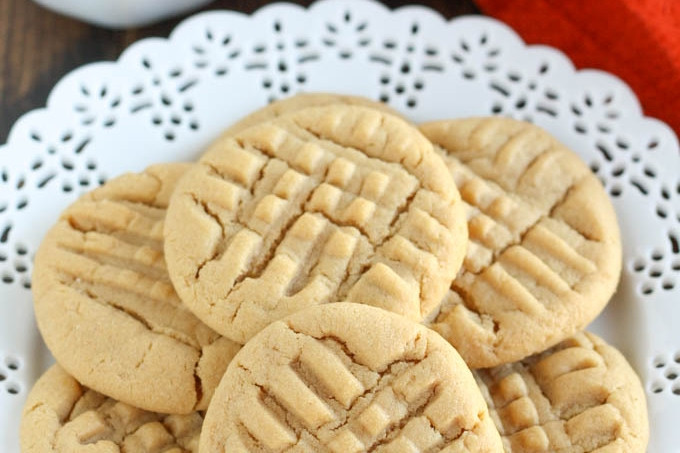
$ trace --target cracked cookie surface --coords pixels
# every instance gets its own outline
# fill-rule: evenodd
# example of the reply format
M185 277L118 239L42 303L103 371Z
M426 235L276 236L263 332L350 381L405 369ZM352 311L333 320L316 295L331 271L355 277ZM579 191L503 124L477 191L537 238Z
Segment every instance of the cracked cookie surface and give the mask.
M618 226L612 205L600 183L578 156L541 129L528 123L502 118L473 118L424 124L420 128L444 158L458 187L466 209L470 242L463 265L442 304L440 312L430 326L451 342L471 368L488 367L515 361L545 349L583 329L603 309L615 290L621 267L621 247Z
M419 321L435 312L459 267L467 244L467 232L462 203L448 170L429 142L414 128L397 117L366 107L336 105L298 110L218 140L181 181L170 202L165 230L165 248L169 273L181 299L198 317L222 334L242 344L268 324L306 307L341 300L377 305Z
M37 382L31 391L24 406L20 431L21 452L26 453L70 453L84 451L95 453L128 452L149 453L198 453L199 436L203 421L201 413L197 412L181 415L169 415L145 411L107 397L80 384L58 365L53 365Z
M477 370L475 374L489 407L493 419L502 436L505 452L510 453L524 453L540 451L552 451L582 453L595 452L619 452L642 453L646 451L649 433L645 396L639 379L620 352L595 335L585 332L576 335L541 353L518 362L499 366L491 369Z
M239 348L237 344L221 336L203 323L184 306L172 287L164 261L162 231L168 199L179 178L190 168L190 164L162 164L150 167L142 173L123 175L86 194L64 211L56 225L47 233L36 255L33 288L36 319L46 344L63 368L86 386L119 400L147 410L170 413L186 413L205 408L229 361Z
M231 363L217 390L206 415L200 446L200 453L231 451L270 452L294 451L351 453L365 451L381 452L394 451L502 452L500 440L472 374L454 349L436 333L403 317L367 305L346 303L333 303L313 307L273 323L247 343Z

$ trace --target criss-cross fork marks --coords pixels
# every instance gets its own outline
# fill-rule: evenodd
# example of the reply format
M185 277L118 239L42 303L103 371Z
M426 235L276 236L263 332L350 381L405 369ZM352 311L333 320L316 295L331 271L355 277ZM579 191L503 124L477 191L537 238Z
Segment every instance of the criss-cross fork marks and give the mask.
M264 125L222 143L202 158L203 172L184 188L191 196L191 217L193 222L219 225L206 227L213 235L197 268L192 285L210 285L219 277L221 293L218 301L212 300L211 314L217 309L226 311L225 322L236 323L241 316L249 319L266 317L243 340L269 322L293 311L295 307L345 298L365 302L380 293L390 306L385 307L419 319L436 305L420 307L420 298L428 299L428 279L441 273L443 257L442 237L449 235L448 219L437 218L435 194L421 187L418 181L400 165L369 158L360 152L317 137L308 131L290 124L285 127ZM255 306L241 306L246 293Z
M616 406L608 401L610 394L615 390L613 381L608 377L607 364L586 335L580 334L543 353L515 363L475 372L495 422L504 439L507 452L554 451L573 448L586 452L593 451L615 442L625 431L626 422Z
M68 208L47 235L36 256L34 287L36 314L43 336L56 358L81 382L118 399L150 410L185 413L196 408L204 409L217 383L213 375L223 371L238 347L204 324L182 304L171 283L166 267L163 250L163 230L167 200L174 185L189 166L182 164L165 164L149 168L140 174L126 174L89 193ZM166 368L167 357L172 357L176 366ZM154 381L154 392L145 384Z
M396 361L380 373L368 369L352 361L334 339L317 339L305 337L298 357L288 364L279 366L270 375L270 382L252 388L249 392L245 411L236 416L241 428L237 446L251 452L263 446L270 451L285 451L303 448L312 449L320 448L334 452L389 451L400 448L408 448L414 451L432 451L456 439L466 427L454 409L455 399L440 376L431 372L432 358L424 357L417 361ZM242 369L244 374L249 375L250 370Z
M606 303L615 288L620 264L620 245L614 212L601 185L582 162L547 133L534 126L507 118L455 120L426 124L420 128L444 158L460 192L466 208L470 241L462 270L454 281L433 326L458 348L471 366L484 367L513 360L539 350L573 332L572 327L583 325L592 319ZM546 339L548 343L530 345L525 328L532 330L529 336ZM516 344L525 345L525 350L517 351ZM471 337L475 346L465 346ZM564 326L554 326L563 319Z
M198 441L203 420L198 411L187 415L167 415L145 411L114 400L89 389L83 389L81 396L74 402L67 419L62 420L62 426L55 434L54 445L56 451L71 451L78 446L85 446L106 440L118 446L124 451L142 451L152 453L194 451L198 451Z
M169 279L165 265L162 246L163 216L154 207L117 201L80 201L70 208L66 220L61 222L54 233L56 243L50 259L50 265L59 276L62 282L88 297L94 303L104 304L144 325L150 331L170 337L197 350L217 339L218 335L205 326L182 305ZM184 316L176 316L179 310Z
M466 296L470 308L486 312L483 299L478 293L492 291L493 299L501 302L502 310L518 309L529 314L540 312L572 290L581 279L596 272L598 267L588 254L588 238L555 213L583 183L583 179L563 187L553 204L541 208L515 195L506 193L492 183L484 180L450 158L452 168L470 217L468 221L471 242L464 264L464 271L454 283L453 288Z

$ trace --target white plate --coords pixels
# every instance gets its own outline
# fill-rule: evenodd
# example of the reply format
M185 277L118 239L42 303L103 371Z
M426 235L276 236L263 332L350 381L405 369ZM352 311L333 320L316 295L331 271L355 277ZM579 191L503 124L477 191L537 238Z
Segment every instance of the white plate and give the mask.
M69 73L52 91L46 108L28 113L12 128L8 143L0 148L0 376L0 443L6 452L17 452L17 433L22 404L30 387L50 360L34 324L30 290L31 259L46 229L54 222L60 210L84 191L123 171L137 171L154 162L194 158L226 125L270 100L304 90L358 94L384 100L416 122L469 115L503 114L535 122L577 151L601 178L617 209L622 231L624 253L623 274L617 295L591 328L624 352L640 375L647 392L651 430L650 452L680 452L680 332L672 325L680 320L680 160L677 140L669 126L643 115L635 95L619 79L599 71L576 71L565 56L551 47L526 46L509 27L485 17L464 17L448 22L429 9L411 6L391 12L373 1L325 0L307 9L285 4L270 5L251 16L230 12L212 12L195 15L178 26L169 39L146 39L131 46L116 62L91 64Z

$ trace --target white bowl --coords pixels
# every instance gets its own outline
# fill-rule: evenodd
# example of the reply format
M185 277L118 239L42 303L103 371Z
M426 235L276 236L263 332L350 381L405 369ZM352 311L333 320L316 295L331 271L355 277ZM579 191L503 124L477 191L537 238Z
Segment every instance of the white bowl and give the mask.
M33 0L37 3L51 10L94 24L111 28L127 28L145 25L198 8L213 0Z

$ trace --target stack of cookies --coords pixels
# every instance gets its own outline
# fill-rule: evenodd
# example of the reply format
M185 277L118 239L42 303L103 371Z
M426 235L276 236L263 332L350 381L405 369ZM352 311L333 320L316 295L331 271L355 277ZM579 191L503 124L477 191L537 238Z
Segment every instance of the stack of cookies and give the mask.
M639 380L621 353L584 329L607 304L617 285L621 262L621 247L615 213L602 187L580 159L543 130L526 123L500 118L456 119L414 126L382 105L361 98L316 94L301 95L272 104L233 125L194 163L159 163L138 174L125 174L88 193L66 209L45 238L36 256L33 284L36 317L42 336L58 362L37 383L26 401L21 426L23 452L454 452L645 452L648 435L646 404Z

